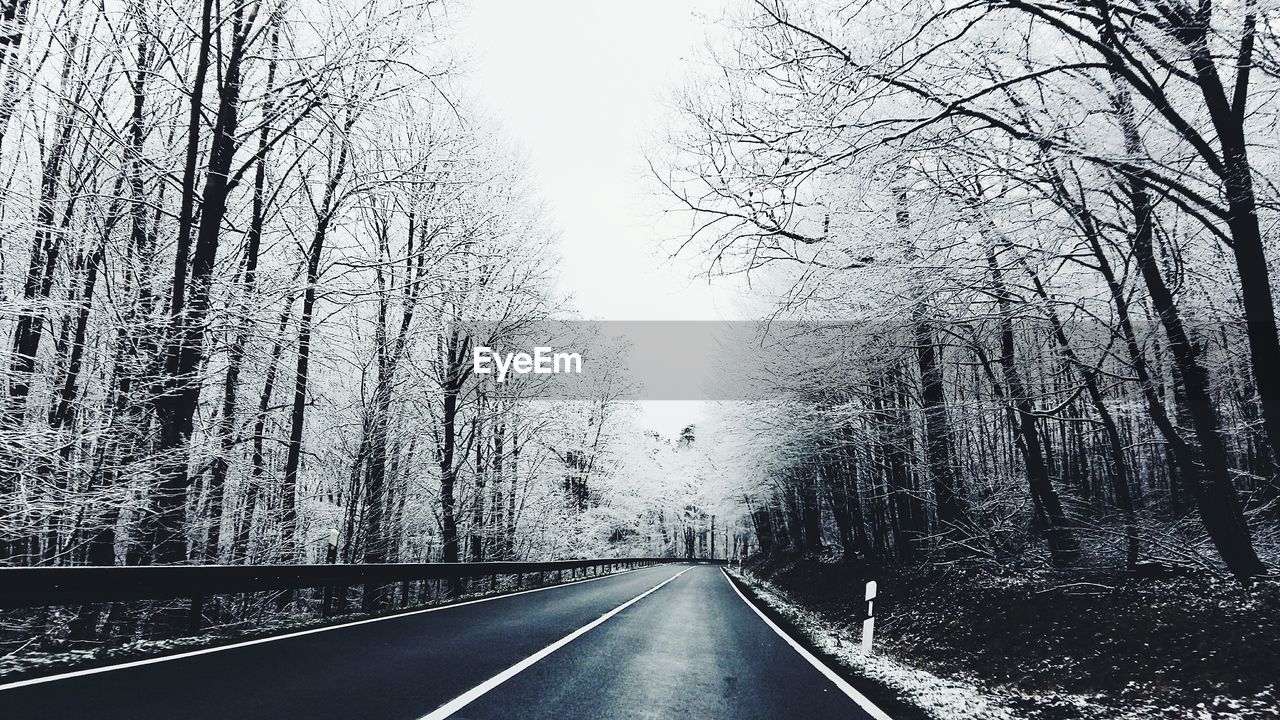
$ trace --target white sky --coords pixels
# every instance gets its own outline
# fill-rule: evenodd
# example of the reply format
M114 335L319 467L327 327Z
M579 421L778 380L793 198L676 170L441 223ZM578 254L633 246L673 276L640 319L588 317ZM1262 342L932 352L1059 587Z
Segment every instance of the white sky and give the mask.
M574 305L585 318L616 320L722 319L733 314L729 302L717 298L703 280L690 280L692 259L668 262L663 248L689 222L661 213L669 205L649 178L643 148L660 138L671 111L666 98L685 81L690 65L700 54L709 23L720 17L725 0L473 0L454 29L463 47L469 49L468 92L498 119L508 135L529 158L535 185L562 236L561 288L574 296ZM701 402L644 402L642 422L667 434L702 418Z
M665 263L664 244L687 223L661 214L668 205L649 178L642 146L655 144L670 114L665 98L684 81L689 65L702 46L708 23L719 17L724 0L473 0L456 29L464 47L471 49L467 88L497 118L509 136L529 158L537 190L549 206L553 222L562 232L561 288L573 294L576 308L587 318L619 320L716 319L722 317L704 281L690 280L691 266Z

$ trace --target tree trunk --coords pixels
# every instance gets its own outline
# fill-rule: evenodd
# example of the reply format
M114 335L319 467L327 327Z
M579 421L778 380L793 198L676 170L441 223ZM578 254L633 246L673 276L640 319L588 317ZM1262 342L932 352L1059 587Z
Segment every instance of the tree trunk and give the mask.
M465 364L470 346L470 338L461 336L456 328L449 334L444 361L442 384L443 396L442 429L442 440L440 456L441 488L441 507L442 561L448 563L459 562L459 553L456 520L456 501L454 495L457 473L455 459L459 393L465 381Z
M238 332L228 351L227 367L223 385L223 402L219 424L215 432L219 442L220 451L212 463L208 488L210 525L204 553L205 558L216 563L220 557L221 528L226 497L226 478L229 467L228 459L235 449L235 429L241 371L250 337L247 327ZM272 58L268 64L262 127L259 131L250 222L247 232L240 303L240 312L247 312L249 303L257 288L257 268L266 211L266 161L270 128L269 120L273 110L271 101L277 64L276 58L279 42L279 24L273 24L271 36Z
M922 385L920 396L925 428L926 458L933 487L940 538L957 531L964 535L965 515L963 504L964 488L955 468L951 429L947 414L942 365L936 348L933 327L927 316L927 310L924 298L918 298L913 312L912 325L915 353ZM906 190L898 194L897 225L905 231L911 229ZM914 259L916 252L913 244L909 250L909 256Z
M1080 548L1050 477L1038 431L1035 412L1016 359L1015 342L1010 296L1003 279L1002 272L993 249L989 249L987 257L999 310L1001 346L1000 361L1008 390L1008 399L1015 412L1014 429L1022 455L1033 502L1046 521L1046 533L1054 566L1070 566L1079 560Z
M346 172L350 147L347 137L356 118L353 112L347 119L337 140L340 146L338 158L325 185L324 193L316 212L316 223L307 255L306 283L299 324L297 361L294 377L294 389L290 419L290 432L281 490L283 502L281 514L281 531L283 556L289 559L296 558L301 550L297 536L297 489L303 438L313 323L321 261L330 224L338 208L337 190Z
M237 128L241 85L240 70L246 39L242 5L236 7L232 24L233 39L222 85L200 209L200 220L188 283L187 261L194 220L196 160L200 143L199 125L202 113L203 84L208 71L213 7L211 0L204 0L197 66L193 85L182 202L173 281L171 287L170 326L164 372L166 391L154 402L161 426L157 450L165 457L160 470L161 480L153 492L150 543L155 563L180 563L187 560L187 545L184 524L187 494L190 483L186 447L191 438L201 389L198 373L204 357L204 322L210 306L211 282L228 200L230 169L238 147Z

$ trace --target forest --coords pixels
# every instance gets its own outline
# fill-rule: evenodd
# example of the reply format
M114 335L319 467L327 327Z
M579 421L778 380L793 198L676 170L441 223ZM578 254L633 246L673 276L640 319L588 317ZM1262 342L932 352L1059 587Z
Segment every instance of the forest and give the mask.
M520 342L548 322L587 320L560 284L560 229L525 153L465 83L469 57L451 40L459 4L438 0L0 0L0 392L0 563L6 567L319 564L335 531L337 562L354 564L626 557L715 558L779 565L803 558L862 579L949 573L1109 587L1126 579L1207 578L1246 593L1273 586L1280 560L1280 341L1276 316L1280 60L1273 0L744 0L708 24L706 44L671 92L661 140L646 147L647 182L684 232L652 240L659 257L693 262L703 284L736 289L769 352L737 382L754 396L705 399L706 417L670 437L645 428L633 396L609 379L590 397L557 397L535 380L472 373L473 350ZM164 614L86 606L3 616L0 651L148 637ZM209 625L314 611L315 598L297 596L205 607ZM378 612L389 598L369 593L361 610Z
M702 222L680 251L700 254L710 277L754 276L768 294L773 319L842 320L846 329L804 342L831 350L777 359L773 381L788 400L739 408L734 431L750 455L747 534L756 550L839 548L850 558L1027 565L1195 566L1248 583L1275 571L1278 492L1274 450L1280 446L1280 352L1271 279L1275 252L1276 39L1259 4L964 2L835 4L762 0L729 25L715 50L715 90L680 95L683 122L671 136L682 158L661 175L668 193ZM778 440L752 445L762 433Z
M311 563L324 561L331 529L338 532L337 561L349 563L480 561L673 554L693 524L705 546L708 517L692 505L696 487L661 494L610 484L627 411L609 395L571 402L537 397L537 387L471 374L472 348L497 344L535 322L573 311L555 285L556 233L518 149L504 144L498 121L471 104L459 76L464 58L449 44L451 9L441 2L280 2L17 0L5 3L0 80L0 299L4 406L0 421L0 563L10 566ZM110 624L101 608L70 608L71 624L21 612L5 619L5 646L26 647L33 631L48 648L71 641L146 636L150 615ZM249 611L225 606L208 610L215 625ZM677 443L650 438L653 452L675 457Z
M1280 556L1280 344L1276 326L1278 61L1275 4L1262 0L855 2L756 0L721 25L703 82L676 96L681 119L669 135L678 160L656 166L667 196L696 221L675 251L699 259L708 279L750 284L787 348L766 375L778 398L731 408L723 420L724 441L738 449L739 547L762 590L808 640L944 717L1115 718L1272 717L1276 708L1274 678ZM903 683L900 669L841 650L859 641L864 582L879 579L880 636L892 660L942 675Z

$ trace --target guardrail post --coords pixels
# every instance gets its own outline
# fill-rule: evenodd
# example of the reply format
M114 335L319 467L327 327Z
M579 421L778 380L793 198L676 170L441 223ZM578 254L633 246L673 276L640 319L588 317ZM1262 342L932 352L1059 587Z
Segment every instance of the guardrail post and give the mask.
M203 618L204 597L200 594L192 598L189 610L188 623L188 631L193 633L199 630L202 624Z
M521 589L523 582L523 572L517 573L517 578L516 587Z
M337 529L330 529L328 539L328 545L326 553L326 562L329 564L336 564L339 532ZM322 603L322 617L329 617L331 613L333 597L335 589L333 585L326 585L324 589Z

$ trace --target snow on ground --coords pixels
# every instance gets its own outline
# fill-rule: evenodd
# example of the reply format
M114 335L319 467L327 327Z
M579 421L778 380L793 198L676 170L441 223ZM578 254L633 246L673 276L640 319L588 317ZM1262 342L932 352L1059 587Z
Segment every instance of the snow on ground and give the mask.
M857 676L864 677L897 693L904 701L921 709L927 716L936 720L951 720L962 717L974 720L1016 720L1019 716L1011 709L980 693L976 684L959 679L943 678L921 669L911 667L882 654L864 655L860 649L860 638L826 627L818 616L789 599L785 592L768 582L747 573L734 572L734 575L750 586L758 598L800 630L813 646L837 659Z
M750 586L760 600L798 629L810 644L836 660L855 675L886 688L933 720L1011 720L1027 718L1045 718L1081 720L1152 720L1156 719L1227 720L1280 717L1280 701L1273 686L1250 698L1213 697L1193 708L1166 705L1153 700L1150 690L1136 684L1121 697L1057 692L1029 693L1010 686L984 687L977 678L962 676L942 677L882 653L862 654L859 637L844 629L831 627L831 623L793 600L786 592L770 582L745 571L732 571L734 576Z

